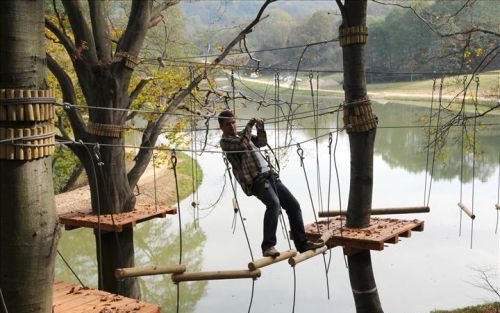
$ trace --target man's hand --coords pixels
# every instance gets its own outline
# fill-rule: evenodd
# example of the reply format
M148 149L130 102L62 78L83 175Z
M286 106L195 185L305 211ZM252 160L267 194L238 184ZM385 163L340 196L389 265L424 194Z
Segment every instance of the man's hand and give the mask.
M254 125L256 124L258 126L263 126L263 125L265 121L263 118L255 117L251 119L251 121Z

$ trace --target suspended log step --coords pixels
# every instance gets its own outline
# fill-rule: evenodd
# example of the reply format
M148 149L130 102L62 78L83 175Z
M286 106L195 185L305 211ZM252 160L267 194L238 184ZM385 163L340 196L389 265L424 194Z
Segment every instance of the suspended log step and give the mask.
M331 232L332 237L325 242L329 247L340 246L353 250L383 250L386 243L390 243L394 244L399 242L399 237L411 237L412 231L423 231L424 227L424 221L416 220L405 220L386 218L371 218L369 227L363 228L348 228L345 226L346 222L345 216L338 216L327 220L323 220L305 226L308 239L312 241L318 240L325 232Z
M237 270L217 271L195 272L183 273L177 274L173 274L171 278L174 283L185 281L192 281L215 280L238 279L246 278L250 278L255 279L261 276L261 272L259 268L255 270Z
M161 313L161 307L134 299L90 288L70 284L63 282L56 282L53 287L53 313L92 313L115 312L153 313Z
M280 255L276 257L264 257L260 259L258 259L252 262L248 263L248 267L250 271L256 270L256 269L264 267L293 257L297 255L297 251L295 250L289 250L281 252L280 251Z
M466 214L473 220L474 220L476 216L475 215L471 210L461 202L459 202L458 205L462 211Z
M128 268L124 268L116 269L114 273L115 278L120 279L131 277L145 276L152 275L171 274L182 273L186 271L186 265L182 264L176 264L178 265L154 266L140 267Z
M297 265L299 263L309 259L315 256L323 253L328 250L328 247L329 246L325 245L315 250L309 250L301 253L293 257L289 258L288 263L293 267Z
M496 210L500 210L500 204L495 204L495 206Z
M153 218L164 217L168 214L176 214L178 210L174 207L160 206L156 206L153 204L137 204L134 210L130 212L111 214L103 214L99 215L91 213L89 210L85 211L73 211L59 215L60 222L64 225L66 230L71 230L81 227L92 228L96 230L101 229L101 231L113 232L114 231L121 232L126 227L133 227L138 223L146 221Z
M431 209L427 206L420 207L406 207L384 208L375 208L371 210L371 215L381 215L402 214L425 213L429 213ZM321 217L332 217L342 215L347 215L345 210L342 211L336 210L333 211L320 211L318 215Z

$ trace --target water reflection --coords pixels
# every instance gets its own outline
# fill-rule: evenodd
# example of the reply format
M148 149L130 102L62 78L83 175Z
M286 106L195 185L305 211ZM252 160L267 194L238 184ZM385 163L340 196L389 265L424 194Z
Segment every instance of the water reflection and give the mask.
M453 131L448 148L436 158L430 214L397 216L401 218L425 220L425 232L414 234L399 244L387 246L383 252L373 252L374 270L383 306L386 312L424 313L437 308L448 309L492 300L490 293L475 287L470 283L477 280L477 272L473 268L492 267L498 276L499 236L494 234L496 212L493 208L497 198L498 134L498 125L480 128L477 139L480 155L476 160L475 212L477 217L472 228L470 220L462 219L462 237L458 236L460 211L456 205L460 196L460 179L461 159L460 146L452 141L453 136L460 135L460 129ZM373 207L413 206L421 204L427 160L426 146L427 138L425 127L429 112L426 108L387 103L374 105L374 111L380 119L375 148ZM205 153L198 158L204 172L204 180L199 190L202 207L215 203L222 191L222 196L217 205L209 210L202 212L198 229L189 222L190 198L181 203L183 218L183 259L190 271L245 269L251 259L241 225L233 232L231 227L233 217L232 202L233 194L229 184L224 183L225 166L219 153ZM331 249L330 271L325 274L323 260L319 257L300 264L296 269L296 292L294 297L294 273L285 261L262 270L262 277L256 281L251 313L283 313L292 311L292 302L296 301L295 312L301 313L314 311L352 313L354 308L348 277L341 249ZM252 293L252 282L247 280L181 283L181 313L247 313ZM166 264L178 263L179 258L179 240L176 216L142 223L135 231L137 265ZM308 141L316 135L313 118L304 118L295 123L290 148L274 150L280 155L281 177L300 202L306 223L314 221L310 199L294 143ZM59 248L71 265L87 285L97 285L94 238L90 230L76 230L63 233ZM320 208L317 198L326 199L329 180L329 136L322 136L316 145L314 140L303 144L305 168L310 181L315 209L326 209L327 204ZM144 301L161 304L163 312L175 312L176 288L169 275L140 278ZM258 258L262 231L261 226L264 209L259 201L238 191L237 195L250 239L250 247ZM335 178L332 183L331 209L347 204L349 173L349 146L346 134L342 131L339 135L336 153L340 185L337 190ZM248 106L238 110L238 116L245 118L257 115L272 118L275 112L270 108L261 108L257 113L255 107ZM337 116L333 114L320 117L317 123L320 135L336 129ZM267 128L271 146L275 147L275 138L280 142L286 137L283 124L276 132L272 124ZM76 282L58 258L56 273L58 279ZM472 159L468 157L464 166L465 189L470 192ZM217 124L212 124L208 148L217 150L218 137ZM289 249L284 236L278 235L278 249ZM331 298L327 298L325 276L329 277ZM338 105L340 99L321 102L322 105ZM318 196L318 185L323 187L323 194ZM468 192L464 202L471 202ZM498 123L498 117L493 117L493 123ZM200 132L198 138L203 138L204 132ZM469 248L473 240L473 249Z

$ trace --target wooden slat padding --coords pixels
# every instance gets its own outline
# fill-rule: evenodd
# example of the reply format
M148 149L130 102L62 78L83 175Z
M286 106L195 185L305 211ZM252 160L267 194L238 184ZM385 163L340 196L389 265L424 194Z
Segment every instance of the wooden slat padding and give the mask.
M121 232L126 227L133 227L138 223L146 221L153 218L164 217L168 214L177 214L177 209L173 207L161 206L157 208L153 205L149 205L137 204L134 211L114 214L103 214L99 216L90 212L89 210L83 211L77 211L61 214L59 217L61 223L65 225L65 229L68 230L84 227L98 229L109 232L116 231Z

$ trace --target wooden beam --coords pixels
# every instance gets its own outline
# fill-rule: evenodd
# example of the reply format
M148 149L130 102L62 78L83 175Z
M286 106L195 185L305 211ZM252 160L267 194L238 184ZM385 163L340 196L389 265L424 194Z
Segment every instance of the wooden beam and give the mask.
M251 271L282 261L288 259L297 255L297 251L295 250L288 250L286 251L280 252L280 255L274 258L272 257L266 257L259 259L256 260L252 262L248 263L248 267Z
M182 273L186 271L186 265L182 264L178 264L178 265L156 266L139 267L129 268L121 268L115 270L114 275L117 279L121 279L129 277L145 276L149 275L172 274L178 273Z
M315 250L309 250L299 254L289 259L288 263L293 267L299 263L311 258L326 251L329 248L325 245Z
M259 269L253 271L247 270L240 270L218 271L197 272L174 274L172 276L172 282L176 283L184 281L192 281L213 280L234 279L247 278L251 278L255 279L261 276L261 270Z
M409 207L387 208L376 208L371 210L371 215L377 215L400 214L423 213L429 213L431 209L427 206L420 207ZM343 210L343 211L336 210L334 211L322 211L318 213L319 217L332 217L340 215L346 215L347 211Z
M459 202L458 205L464 213L466 213L471 219L475 219L475 215L461 202Z

